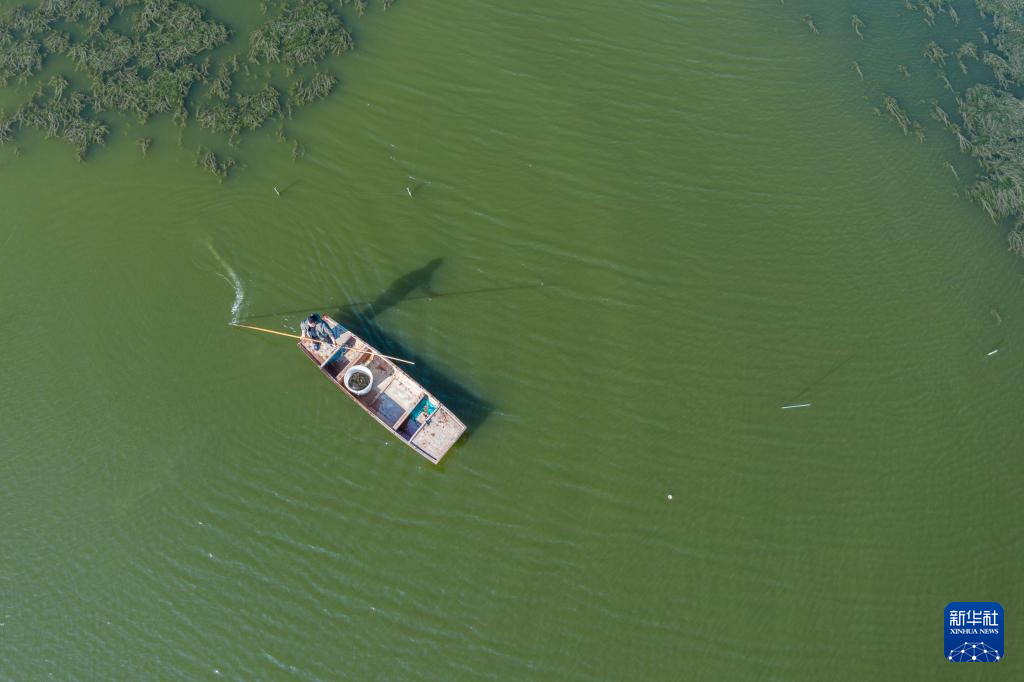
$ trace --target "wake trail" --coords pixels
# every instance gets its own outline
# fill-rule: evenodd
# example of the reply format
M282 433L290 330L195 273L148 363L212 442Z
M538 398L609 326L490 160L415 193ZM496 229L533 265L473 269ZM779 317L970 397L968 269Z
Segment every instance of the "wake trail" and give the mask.
M231 309L231 324L237 324L239 321L239 314L245 299L245 291L244 286L240 278L235 271L221 256L216 250L211 242L206 242L211 253L217 260L226 273L217 273L234 288L235 296Z

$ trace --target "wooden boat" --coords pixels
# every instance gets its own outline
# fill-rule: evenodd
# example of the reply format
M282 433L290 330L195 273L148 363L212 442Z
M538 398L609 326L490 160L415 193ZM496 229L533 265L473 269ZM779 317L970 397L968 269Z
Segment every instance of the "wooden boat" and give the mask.
M433 463L439 463L466 430L466 426L436 398L386 356L382 355L368 343L336 321L324 314L319 330L328 332L329 337L311 338L304 325L303 336L298 346L336 386L348 395L366 412L408 446ZM333 342L327 342L322 338L332 338Z

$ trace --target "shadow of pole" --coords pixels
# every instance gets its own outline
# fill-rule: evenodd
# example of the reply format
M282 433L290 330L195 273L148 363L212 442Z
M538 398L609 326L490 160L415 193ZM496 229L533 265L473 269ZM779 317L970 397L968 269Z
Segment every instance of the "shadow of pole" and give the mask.
M856 354L852 354L842 360L836 363L827 371L822 375L807 385L796 395L788 403L794 403L801 398L812 389L821 383L855 358Z
M280 317L299 314L305 315L326 310L344 311L348 314L353 314L361 309L368 309L374 302L362 301L347 303L333 303L322 305L309 306L298 309L265 313L245 316L241 321L255 320L272 317ZM402 300L409 301L427 299L436 299L461 296L467 296L491 293L498 293L529 289L544 288L544 283L515 285L438 293L407 296ZM377 310L374 316L381 314L382 310Z

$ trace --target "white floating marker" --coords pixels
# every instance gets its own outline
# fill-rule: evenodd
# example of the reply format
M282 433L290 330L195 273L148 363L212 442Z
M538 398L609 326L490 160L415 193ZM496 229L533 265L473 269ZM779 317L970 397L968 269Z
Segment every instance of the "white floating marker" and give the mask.
M798 404L782 406L781 410L782 409L787 409L804 408L809 407L813 404L809 403L805 403L803 404Z
M671 500L670 501L673 499L673 495L670 493L668 494L667 495L667 500Z

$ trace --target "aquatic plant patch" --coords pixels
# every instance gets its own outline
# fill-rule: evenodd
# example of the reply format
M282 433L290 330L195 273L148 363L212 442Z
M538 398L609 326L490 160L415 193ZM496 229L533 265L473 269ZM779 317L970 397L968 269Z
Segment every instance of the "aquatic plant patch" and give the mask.
M351 49L354 41L338 10L351 5L361 15L367 7L365 0L343 0L333 4L320 0L280 0L260 5L267 18L247 35L234 35L227 24L186 0L43 0L33 5L17 7L0 16L0 86L20 86L36 80L58 54L66 58L89 84L88 89L68 90L74 74L61 73L39 83L33 95L10 116L0 112L0 145L16 144L20 129L35 128L71 144L83 161L93 147L104 143L114 120L103 114L111 112L133 116L143 123L156 116L169 115L182 127L191 121L237 147L243 132L254 130L331 94L338 78L324 67L324 62ZM236 163L205 148L197 155L197 164L223 180ZM258 74L241 65L236 51L243 49L247 63L261 67ZM292 142L293 158L301 157L301 144L278 133L279 140ZM271 83L277 69L288 82L283 91ZM140 146L146 155L153 141L148 136ZM224 46L237 48L234 53L222 54ZM392 3L381 0L385 9Z
M1024 97L1024 0L903 0L904 16L915 20L919 17L935 36L919 48L937 91L929 103L926 99L927 115L954 137L961 152L971 157L977 164L973 180L968 181L964 193L975 201L993 221L1007 225L1009 249L1024 257ZM876 113L888 116L906 136L912 132L921 143L925 140L924 127L907 108L912 103L882 91ZM865 46L870 46L872 36L870 16L852 15L844 30L853 32ZM864 73L860 53L852 69L868 88L878 76ZM810 14L799 18L816 35L825 35L828 31L816 23ZM894 66L905 80L914 76L905 64ZM949 160L945 164L959 182L961 175ZM972 21L964 20L970 12Z
M299 0L294 3L285 3L271 20L254 30L249 38L249 60L255 63L268 62L282 62L293 67L318 63L329 55L340 55L352 46L351 36L342 24L340 18L321 0Z

